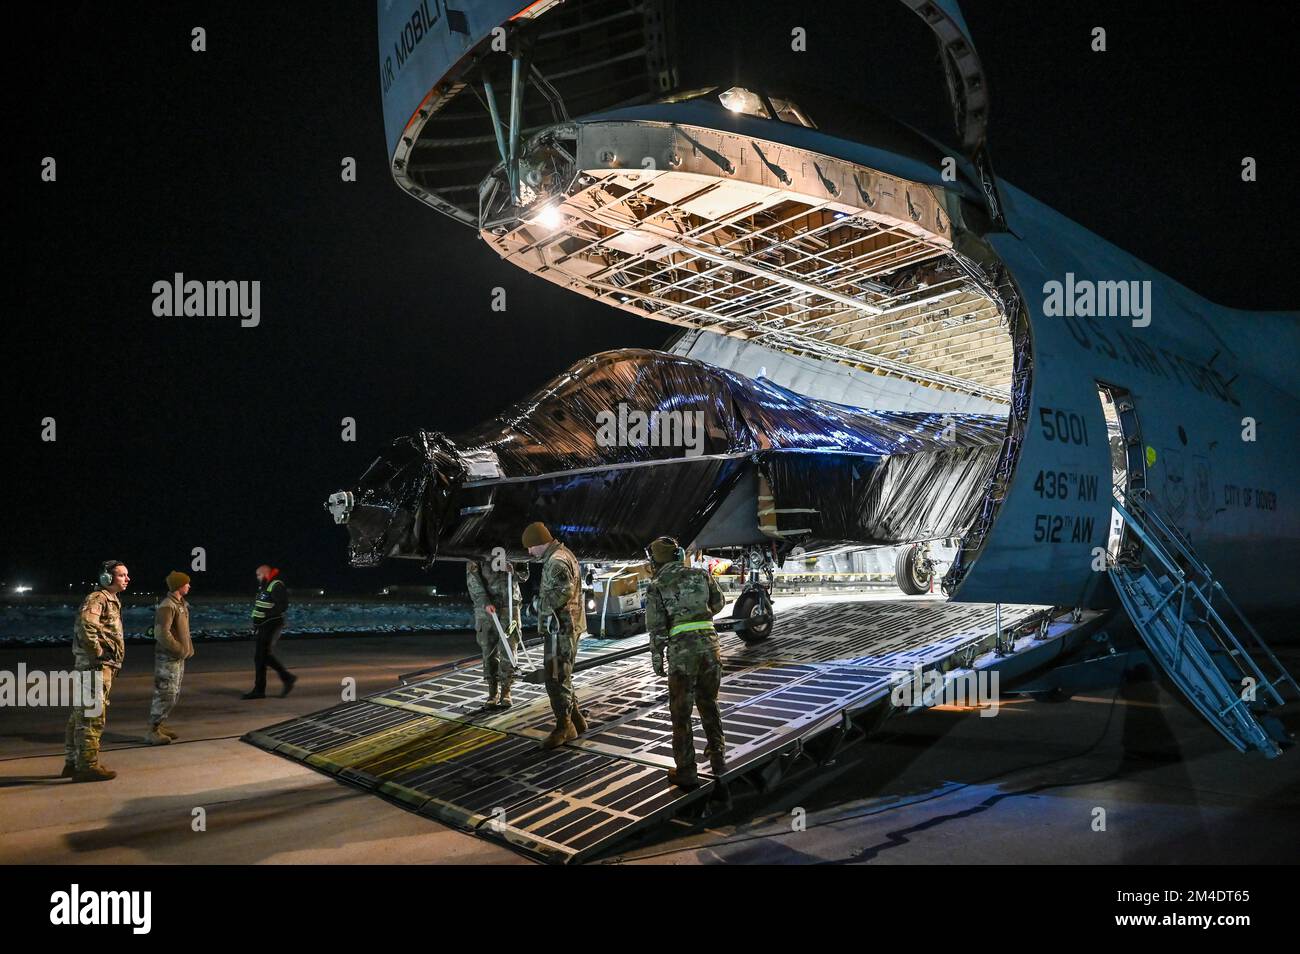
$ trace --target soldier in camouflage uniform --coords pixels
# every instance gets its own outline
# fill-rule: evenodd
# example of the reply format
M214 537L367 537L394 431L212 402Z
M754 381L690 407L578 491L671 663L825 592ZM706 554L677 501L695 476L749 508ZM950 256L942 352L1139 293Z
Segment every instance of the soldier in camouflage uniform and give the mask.
M189 575L179 571L172 571L166 578L168 593L156 607L153 631L155 638L154 692L150 708L150 730L145 739L153 745L168 744L178 736L165 723L178 700L186 661L194 655L189 623L189 606L186 597L191 587Z
M725 601L712 575L706 570L685 566L683 551L671 537L659 537L649 547L655 570L645 598L647 630L650 636L655 674L668 676L669 706L673 729L672 745L676 767L668 772L670 782L683 788L698 787L692 724L692 708L698 708L707 744L705 751L715 777L720 778L725 771L725 740L717 701L722 673L719 642L712 620Z
M62 775L78 782L101 781L114 778L116 773L100 765L98 758L113 678L122 666L125 649L121 602L118 595L129 586L129 574L126 566L117 560L104 562L99 578L99 586L85 597L75 622L72 646L75 668L87 679L97 673L102 675L102 689L97 700L97 714L88 715L84 705L74 704L65 732L65 764Z
M536 521L524 530L522 541L531 556L543 562L539 596L538 632L547 636L545 654L545 685L556 720L556 728L542 743L542 748L554 748L586 731L587 724L577 704L572 685L572 670L579 640L585 633L586 619L582 604L582 584L580 563L568 548L554 539L544 524ZM558 624L558 632L552 635L544 633L545 621L553 612Z
M514 677L514 670L489 611L496 615L511 641L512 651L517 652L522 644L522 595L519 580L528 580L529 570L527 564L516 565L490 554L480 559L467 562L466 581L474 608L476 638L482 652L484 676L487 686L486 707L508 708L512 705L511 688ZM512 606L512 618L505 618L507 602Z

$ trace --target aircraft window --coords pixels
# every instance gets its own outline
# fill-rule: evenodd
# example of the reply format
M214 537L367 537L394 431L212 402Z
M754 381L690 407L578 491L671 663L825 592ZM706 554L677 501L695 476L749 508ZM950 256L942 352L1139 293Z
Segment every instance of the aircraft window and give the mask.
M803 126L809 128L817 128L816 125L798 105L787 99L771 97L769 101L779 120L789 123Z
M731 87L719 93L720 87L710 86L676 92L659 98L658 103L678 103L704 98L712 94L717 95L718 99L728 110L767 119L775 119L795 125L816 129L817 125L798 104L789 99L767 96L742 87Z
M719 87L713 86L709 86L676 92L659 98L658 102L665 103L677 103L701 98L716 90Z

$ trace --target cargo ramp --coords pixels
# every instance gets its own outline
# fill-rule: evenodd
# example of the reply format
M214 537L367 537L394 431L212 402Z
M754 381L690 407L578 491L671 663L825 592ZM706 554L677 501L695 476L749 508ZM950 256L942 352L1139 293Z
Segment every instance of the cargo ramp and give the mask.
M771 788L794 765L815 766L897 710L890 702L891 689L904 675L939 670L953 676L978 669L1001 669L1007 675L1041 666L1083 639L1102 614L1061 612L1045 607L953 603L925 597L915 599L815 601L780 610L773 638L749 647L731 632L720 635L725 669L719 700L727 741L728 770L722 780L714 779L702 755L699 768L704 785L688 793L668 784L665 770L673 765L666 680L653 675L649 654L630 652L645 644L645 636L582 640L573 684L590 729L575 741L546 752L537 745L554 723L542 685L517 680L511 710L484 710L481 663L473 658L411 676L394 688L250 733L243 739L429 817L551 863L579 862L597 856L631 835L722 796L721 786ZM705 744L696 721L696 752Z

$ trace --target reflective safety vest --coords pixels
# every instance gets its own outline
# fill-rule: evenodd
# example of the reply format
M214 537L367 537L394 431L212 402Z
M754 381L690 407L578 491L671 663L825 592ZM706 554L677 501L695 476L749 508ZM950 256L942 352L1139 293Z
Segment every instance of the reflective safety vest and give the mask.
M670 630L669 634L670 638L686 632L705 630L712 632L715 626L711 620L705 620L703 621L697 621L685 622L674 625Z
M252 612L253 623L260 623L280 618L284 615L288 605L287 587L278 576L263 584L256 597Z

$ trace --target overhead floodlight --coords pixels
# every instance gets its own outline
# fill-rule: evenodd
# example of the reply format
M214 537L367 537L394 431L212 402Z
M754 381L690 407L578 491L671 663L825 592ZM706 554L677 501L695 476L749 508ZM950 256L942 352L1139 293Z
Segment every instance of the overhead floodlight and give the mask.
M718 95L723 106L733 112L743 113L761 118L770 118L761 98L756 93L741 87L733 87Z
M528 220L532 224L538 225L549 230L553 231L561 227L565 221L558 203L548 203L537 214Z

